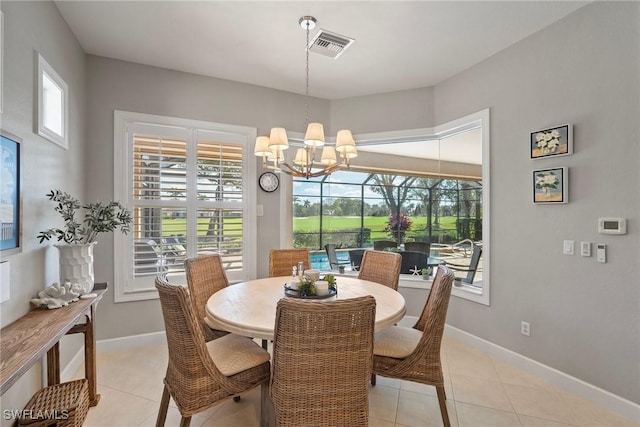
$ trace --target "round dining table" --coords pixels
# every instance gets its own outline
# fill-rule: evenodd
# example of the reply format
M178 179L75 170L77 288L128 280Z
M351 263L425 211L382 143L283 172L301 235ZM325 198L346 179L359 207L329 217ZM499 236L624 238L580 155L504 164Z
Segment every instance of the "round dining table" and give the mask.
M273 340L277 302L282 298L286 298L284 286L291 277L275 277L252 280L231 285L214 293L208 300L206 307L206 323L213 328L230 332L249 337L265 340ZM329 301L352 298L369 295L373 296L376 301L375 329L380 330L395 324L406 314L405 301L402 295L389 287L373 282L351 277L337 276L336 280L337 294L325 299L313 299L313 301Z

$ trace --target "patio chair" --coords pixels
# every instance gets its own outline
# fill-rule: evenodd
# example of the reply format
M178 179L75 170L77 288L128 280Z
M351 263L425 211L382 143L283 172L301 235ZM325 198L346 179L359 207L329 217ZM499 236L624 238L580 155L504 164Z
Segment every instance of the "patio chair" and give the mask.
M368 382L371 372L376 300L370 295L356 298L331 301L314 301L286 298L279 301L277 305L273 351L273 371L270 383L270 393L275 409L276 425L280 427L312 426L317 427L364 427L368 426L369 406L369 391Z
M399 277L402 259L400 253L369 250L365 250L358 277L360 279L367 280L385 285L397 291L399 282Z
M373 246L374 250L377 250L381 251L386 249L387 248L391 248L393 249L397 248L397 243L396 241L384 240L373 241Z
M207 342L225 335L229 332L211 328L206 322L206 306L208 298L219 290L228 286L228 280L219 255L203 255L185 260L185 269L190 298Z
M170 397L172 397L182 417L180 425L184 427L188 426L193 415L201 412L228 398L235 396L262 384L261 420L268 420L266 400L267 394L266 385L270 376L269 354L250 339L232 333L206 343L186 288L168 284L165 274L156 276L155 285L159 295L164 319L169 355L169 360L164 382L164 387L156 425L161 427L165 423Z
M339 265L350 265L350 261L341 261L337 259L336 249L334 244L325 244L325 250L327 254L329 265L332 270L338 269Z
M459 264L452 260L447 260L446 265L452 270L460 272L467 272L466 277L460 279L459 282L467 284L472 284L476 273L477 272L482 253L482 247L474 244L473 247L473 251L471 255L470 261L468 265L463 264Z
M353 250L349 250L349 255L350 261L352 268L354 271L358 271L360 268L365 250L363 249L351 249Z
M420 252L428 254L430 253L430 248L431 244L428 242L406 242L405 241L404 246L405 251L414 252Z
M298 265L298 262L303 262L303 266L304 270L311 269L311 264L310 253L308 249L275 249L270 251L269 264L269 277L291 276L293 267Z
M450 426L446 403L444 380L440 355L442 338L451 291L454 273L446 267L442 266L438 268L432 287L420 317L415 325L411 328L400 326L394 326L380 331L375 334L373 374L435 386L443 422L446 427ZM375 384L375 377L372 376L372 384Z
M401 263L400 274L412 274L416 269L419 271L423 268L427 267L428 254L423 252L402 251L398 253L401 255Z

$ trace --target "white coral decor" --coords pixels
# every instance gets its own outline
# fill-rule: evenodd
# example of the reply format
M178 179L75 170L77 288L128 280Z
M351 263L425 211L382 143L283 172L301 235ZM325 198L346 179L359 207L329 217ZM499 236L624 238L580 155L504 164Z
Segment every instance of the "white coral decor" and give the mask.
M556 151L560 144L560 133L556 130L552 130L550 131L544 131L536 133L536 138L537 146L544 154L548 154Z
M44 290L38 293L38 298L31 299L31 303L36 306L40 306L44 305L51 309L67 306L69 303L77 301L84 290L81 285L75 283L65 282L62 286L57 282Z

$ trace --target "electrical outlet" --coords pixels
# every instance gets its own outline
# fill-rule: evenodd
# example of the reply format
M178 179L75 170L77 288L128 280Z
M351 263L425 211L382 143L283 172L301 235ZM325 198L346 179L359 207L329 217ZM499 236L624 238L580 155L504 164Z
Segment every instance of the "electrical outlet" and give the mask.
M521 324L521 334L526 336L530 336L530 323L528 322L522 321Z
M263 216L264 214L264 206L262 204L258 204L257 206L256 204L256 215L259 216Z

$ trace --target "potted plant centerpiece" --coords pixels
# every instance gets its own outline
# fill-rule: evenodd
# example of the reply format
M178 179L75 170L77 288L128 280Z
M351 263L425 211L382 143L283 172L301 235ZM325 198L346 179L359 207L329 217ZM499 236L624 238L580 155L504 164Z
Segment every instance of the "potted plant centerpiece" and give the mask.
M130 231L132 220L131 212L126 209L118 202L111 201L107 203L99 202L82 205L78 199L65 192L57 189L49 192L46 197L57 204L54 210L60 214L64 222L64 228L51 228L40 232L37 237L41 243L54 237L60 242L65 243L53 245L60 251L60 285L67 282L78 283L84 290L83 295L91 292L94 286L93 251L98 233L111 232L119 228L125 234ZM83 213L83 218L79 220Z

